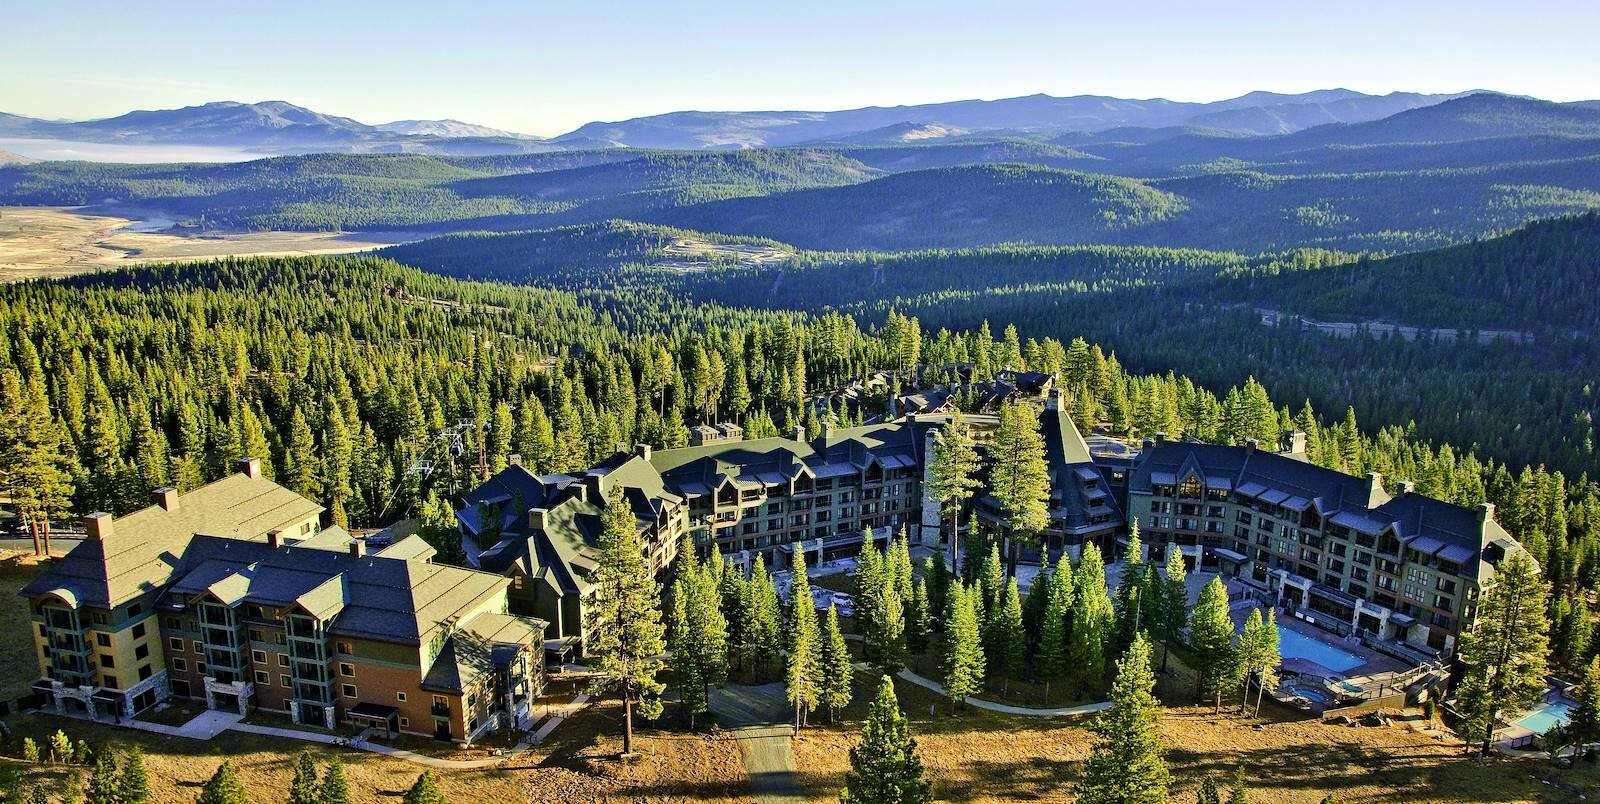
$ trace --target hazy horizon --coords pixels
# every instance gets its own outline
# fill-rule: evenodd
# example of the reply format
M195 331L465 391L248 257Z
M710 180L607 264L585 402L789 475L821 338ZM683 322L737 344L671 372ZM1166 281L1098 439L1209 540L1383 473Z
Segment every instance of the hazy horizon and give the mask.
M228 10L184 0L158 10L103 2L18 7L9 12L18 35L1 56L0 110L45 119L104 119L135 109L175 108L219 100L281 100L374 124L404 119L452 119L528 134L552 137L593 121L613 121L683 110L726 111L830 110L1047 94L1214 101L1258 90L1292 93L1340 87L1377 95L1395 91L1434 93L1484 89L1561 101L1599 98L1587 38L1600 24L1600 6L1566 0L1543 0L1517 5L1429 0L1398 7L1365 1L1329 8L1286 8L1257 0L1242 0L1226 13L1184 5L1120 8L1037 2L1001 2L980 12L955 2L886 2L864 7L825 3L785 9L706 2L575 7L489 2L449 10L425 3L277 4L270 9Z

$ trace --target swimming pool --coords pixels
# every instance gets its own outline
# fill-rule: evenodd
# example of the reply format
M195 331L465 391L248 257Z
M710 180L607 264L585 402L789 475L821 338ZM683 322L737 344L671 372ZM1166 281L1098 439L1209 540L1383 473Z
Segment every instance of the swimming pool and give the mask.
M1343 672L1364 664L1365 660L1354 654L1305 635L1279 624L1278 629L1280 637L1280 654L1284 657L1301 658L1315 663L1332 671Z
M1551 702L1542 702L1526 715L1516 721L1516 724L1538 734L1543 734L1557 725L1567 722L1572 705L1568 700L1558 700Z
M1295 685L1288 687L1285 691L1288 695L1302 697L1317 704L1326 705L1333 700L1326 690L1306 685Z

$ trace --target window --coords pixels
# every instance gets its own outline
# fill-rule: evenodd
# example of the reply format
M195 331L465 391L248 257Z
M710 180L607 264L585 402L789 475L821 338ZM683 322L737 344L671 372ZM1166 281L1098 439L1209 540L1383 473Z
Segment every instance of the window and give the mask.
M405 717L399 717L399 725L402 729L409 726L409 719Z
M174 671L181 672L187 672L187 664L186 660L179 658L173 658L172 663Z
M354 654L350 643L341 641L336 643L336 652L346 654Z
M278 654L277 660L280 667L289 667L289 657L287 653Z
M193 644L193 652L204 655L204 648L203 643L199 640L194 640L192 644Z
M1197 477L1191 475L1183 480L1179 488L1179 496L1186 498L1197 499L1201 498L1203 493L1202 485L1200 481Z
M147 644L141 644L135 647L135 659L144 659L148 657L149 653L149 648Z
M183 652L185 645L185 640L174 637L169 639L169 648L175 652Z
M143 638L146 634L146 629L145 624L141 623L134 626L131 630L131 634L134 639L138 639Z
M290 675L280 675L280 685L285 688L289 688L292 686L291 679Z
M127 617L131 618L142 614L142 604L136 603L129 606L127 610Z
M342 684L342 696L349 698L357 698L357 689L355 685L351 684Z
M339 673L341 676L352 677L354 676L354 669L352 664L340 662L339 667Z
M116 677L109 675L103 675L103 686L112 689L120 689L120 686Z
M269 685L271 676L267 671L256 671L254 674L256 684Z
M150 678L152 674L152 670L150 665L146 664L139 667L138 672L139 679L142 681Z
M113 655L103 654L100 657L100 663L102 668L113 668L115 667Z
M250 641L257 642L265 641L263 637L263 632L257 629L248 629L248 637Z
M398 702L407 702L407 694L402 691L397 691L396 696Z
M205 675L207 671L207 667L204 661L196 661L195 666L195 671L201 675Z
M95 624L110 624L109 616L106 612L100 611L93 611L91 615L91 621Z
M260 664L267 664L267 657L265 652L261 650L252 650L251 653L252 662Z
M179 618L170 616L165 618L164 619L165 627L169 629L180 630L182 626Z
M111 642L109 634L104 633L96 633L96 641L99 646L106 647L110 646Z

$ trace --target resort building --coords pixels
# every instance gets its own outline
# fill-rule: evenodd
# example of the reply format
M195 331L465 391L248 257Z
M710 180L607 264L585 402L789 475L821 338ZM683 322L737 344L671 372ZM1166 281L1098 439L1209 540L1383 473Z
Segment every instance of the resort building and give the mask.
M465 554L472 566L512 577L511 611L539 617L551 624L547 636L566 649L581 650L584 602L591 590L587 577L594 567L600 510L613 493L626 495L653 567L658 573L669 567L681 535L688 533L702 554L715 548L745 567L759 554L770 564L784 566L796 545L814 554L812 562L856 553L865 539L885 540L902 529L928 544L937 543L943 522L937 503L924 497L929 452L937 431L949 417L911 415L893 422L849 428L826 427L814 437L798 427L794 436L741 440L727 436L684 449L624 451L582 473L539 476L514 463L468 494L458 514ZM1052 389L1040 418L1052 483L1048 544L1074 549L1086 540L1104 540L1118 530L1123 517L1083 440ZM963 417L980 444L988 442L997 418L977 415ZM978 516L998 517L993 499L979 501Z
M154 505L116 520L104 513L86 517L87 538L26 587L41 678L33 687L48 707L106 718L130 717L171 696L204 701L209 708L279 712L296 723L330 728L345 721L466 744L492 729L524 723L543 682L543 622L509 614L509 580L498 575L430 563L433 549L413 535L372 554L341 528L319 528L320 507L263 477L258 461L248 460L239 473L186 493L158 489Z
M1501 559L1521 546L1494 519L1494 506L1463 507L1416 493L1411 483L1399 483L1391 495L1375 473L1361 478L1306 462L1303 434L1289 433L1275 451L1252 443L1241 447L1170 441L1160 436L1145 443L1127 478L1127 507L1130 520L1139 522L1142 542L1158 556L1165 545L1174 545L1197 561L1214 559L1224 572L1256 583L1282 607L1333 631L1402 643L1440 657L1451 654L1461 631L1473 621L1475 600Z

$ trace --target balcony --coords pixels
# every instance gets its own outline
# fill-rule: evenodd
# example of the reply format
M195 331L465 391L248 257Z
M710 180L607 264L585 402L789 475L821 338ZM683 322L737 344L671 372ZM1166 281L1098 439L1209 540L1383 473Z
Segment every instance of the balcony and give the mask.
M451 708L447 702L436 702L432 704L430 711L433 716L442 717L448 717L451 713Z

